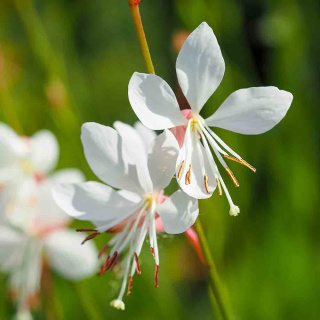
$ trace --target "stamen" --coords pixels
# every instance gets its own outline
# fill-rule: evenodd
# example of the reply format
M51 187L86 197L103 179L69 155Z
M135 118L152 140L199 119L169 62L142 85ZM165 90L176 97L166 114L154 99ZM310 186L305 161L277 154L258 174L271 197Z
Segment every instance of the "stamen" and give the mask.
M224 155L224 157L231 160L241 164L245 166L254 172L256 172L256 168L255 168L244 160L243 159L239 159L228 155Z
M216 180L218 188L218 192L219 196L222 196L223 192L222 194L222 189L220 181L218 177L217 176Z
M239 184L233 173L229 167L225 167L226 170L229 176L234 183L236 187L239 187Z
M178 171L177 178L180 178L182 172L185 162L186 161L182 161L182 162Z
M0 183L0 192L1 192L5 191L6 187L6 184L2 183Z
M99 251L98 258L99 258L107 251L109 247L109 243L108 243Z
M108 256L101 268L99 273L97 274L102 275L106 272L107 268L110 258L109 254Z
M245 160L241 159L241 163L245 166L247 167L254 172L256 172L256 168L255 168L247 162Z
M204 176L204 180L205 188L207 193L210 194L208 183L208 177L206 173Z
M187 185L191 183L191 173L192 165L190 164L188 172L186 174L185 180L185 184Z
M127 296L130 296L132 288L133 281L133 277L134 276L130 275L129 275L128 279L129 277L128 289Z
M155 287L159 287L158 283L158 279L159 265L156 265L155 268Z
M96 232L94 233L89 235L83 240L81 244L83 245L84 243L94 238L101 233L97 232Z
M106 270L109 270L111 268L115 261L118 255L118 254L117 250L113 255L109 261L109 262L106 267Z
M154 259L155 259L155 256L153 247L150 247L151 252Z
M76 229L77 232L99 232L97 230L93 229Z
M138 257L137 253L135 252L134 254L136 265L137 274L140 275L141 275L141 271Z

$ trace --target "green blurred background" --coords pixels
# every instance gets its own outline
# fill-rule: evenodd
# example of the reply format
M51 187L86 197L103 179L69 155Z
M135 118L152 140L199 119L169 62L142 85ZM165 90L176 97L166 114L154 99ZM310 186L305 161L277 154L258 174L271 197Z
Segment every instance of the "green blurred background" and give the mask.
M228 215L228 204L225 197L219 198L216 193L210 200L200 201L201 217L218 269L237 319L319 319L320 275L319 165L320 73L320 3L315 0L244 0L142 0L140 8L156 72L172 86L176 87L175 61L177 53L176 48L184 34L178 31L192 31L204 20L212 27L219 41L226 63L226 72L223 82L204 108L204 115L209 116L230 93L240 88L264 85L274 85L293 93L294 101L286 117L276 128L260 136L243 136L221 130L215 130L232 148L258 169L256 174L237 164L230 164L241 185L239 189L233 187L231 181L226 181L235 203L240 206L241 212L237 219ZM128 102L127 85L133 71L146 72L126 0L36 0L0 0L0 119L14 126L21 134L30 135L41 128L48 128L57 135L61 149L59 168L80 167L89 179L95 179L84 159L79 137L81 122L93 121L111 126L116 119L133 124L137 119ZM155 290L153 281L154 264L146 247L141 257L143 275L134 279L132 295L125 300L126 312L120 312L110 307L109 302L117 296L120 283L115 275L97 276L79 283L71 283L54 274L54 303L59 319L217 319L216 314L212 313L204 270L183 234L175 237L160 236L160 287ZM14 311L9 299L1 298L0 302L0 319L10 319ZM35 319L47 319L41 306L35 313ZM1 297L6 297L5 277L1 276ZM96 239L101 247L107 238Z

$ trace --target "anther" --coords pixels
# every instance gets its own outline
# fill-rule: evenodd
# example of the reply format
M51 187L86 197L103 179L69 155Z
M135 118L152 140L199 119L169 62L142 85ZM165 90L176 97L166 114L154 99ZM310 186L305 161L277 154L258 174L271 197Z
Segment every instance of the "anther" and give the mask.
M155 256L153 247L150 247L151 252L154 259L155 259Z
M216 180L218 188L218 192L219 196L222 196L223 192L222 194L222 189L220 181L218 177L217 176Z
M247 162L245 160L236 158L228 155L224 155L224 157L231 160L241 164L245 166L254 172L256 172L256 168L255 168Z
M131 275L129 275L128 288L127 296L130 296L132 288L133 280L133 276Z
M97 274L102 275L106 272L107 268L110 258L109 254L108 256L101 268L99 273Z
M238 186L239 188L239 184L233 173L229 167L225 167L226 170L229 176L237 188Z
M2 183L0 183L0 192L2 192L6 190L6 184Z
M113 255L109 261L106 267L106 270L109 270L111 268L115 261L118 255L118 253L116 250Z
M98 231L94 229L76 229L77 232L93 232L97 233Z
M99 232L95 232L95 233L89 235L83 240L81 244L83 245L84 243L94 238L98 235L99 235Z
M159 265L156 265L155 268L155 287L159 287L158 283L158 279Z
M135 252L134 254L136 265L137 274L140 275L141 275L141 271L138 257L137 253Z
M178 171L177 178L180 178L182 171L184 167L185 161L182 161L182 162Z
M107 251L109 247L108 242L99 252L98 256L99 258Z
M210 194L208 183L208 177L206 173L204 176L204 182L205 188L207 193Z
M191 183L191 173L192 165L190 164L188 172L186 174L185 180L185 184L187 185Z

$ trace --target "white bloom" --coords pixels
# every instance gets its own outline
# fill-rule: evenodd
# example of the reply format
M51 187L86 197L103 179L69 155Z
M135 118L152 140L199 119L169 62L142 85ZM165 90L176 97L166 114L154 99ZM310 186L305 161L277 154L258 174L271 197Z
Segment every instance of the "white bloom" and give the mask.
M10 287L18 302L18 311L17 318L22 319L30 317L30 299L36 295L39 289L42 266L44 257L52 268L68 279L80 279L88 276L95 272L97 268L96 256L97 252L92 243L82 247L78 243L84 240L83 236L66 229L70 219L56 204L52 197L51 189L54 184L65 182L75 183L84 181L83 175L79 170L73 169L62 170L47 176L48 171L52 170L58 158L58 144L53 134L48 131L42 131L36 134L31 138L21 138L12 130L4 124L0 124L0 177L3 187L0 197L0 214L2 219L0 227L0 269L9 274Z
M155 285L158 286L159 258L156 231L156 220L160 215L165 231L172 234L184 232L191 227L198 215L198 204L196 200L188 196L180 190L164 201L163 189L168 186L174 174L176 161L179 151L178 143L172 133L167 130L155 138L155 133L145 128L140 123L135 128L117 121L114 125L115 129L94 123L85 123L82 128L82 141L86 158L94 173L104 182L121 191L116 191L107 185L97 182L88 182L80 184L63 184L53 188L53 194L56 201L64 211L76 219L93 221L97 227L87 238L88 240L101 233L121 226L119 231L101 251L101 253L112 247L108 257L101 270L101 274L111 268L118 256L128 249L124 264L124 275L122 287L118 298L112 302L113 307L124 309L124 305L122 301L128 279L129 283L128 294L130 294L133 276L136 270L140 275L141 271L138 258L147 233L149 233L151 251L154 257L156 265L155 278Z
M243 89L236 91L229 96L213 115L206 119L202 118L199 113L206 102L219 85L224 75L225 65L217 40L211 28L204 21L186 40L179 54L176 64L177 75L180 86L192 109L192 113L188 120L181 113L175 95L167 83L158 76L151 74L134 73L129 84L129 99L133 109L144 125L151 129L157 130L185 126L186 130L184 141L176 165L176 177L181 188L189 195L198 199L210 197L218 185L220 196L223 188L230 204L230 214L237 215L240 210L233 203L211 153L209 144L215 155L235 184L239 186L238 182L222 157L230 159L242 164L254 171L256 170L229 147L211 130L208 126L218 127L244 134L261 134L271 129L282 120L289 108L293 99L292 94L274 87L262 87Z

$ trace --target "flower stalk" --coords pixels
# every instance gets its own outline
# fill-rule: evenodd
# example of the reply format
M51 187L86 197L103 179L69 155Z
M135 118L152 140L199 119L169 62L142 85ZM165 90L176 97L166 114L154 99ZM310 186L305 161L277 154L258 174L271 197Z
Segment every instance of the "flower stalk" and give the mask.
M215 300L219 306L222 318L225 320L230 320L231 318L224 297L219 277L215 266L214 261L209 248L206 237L203 230L201 223L198 217L194 225L199 238L200 242L204 255L205 264L207 267L208 275L210 286L214 296ZM148 73L155 74L155 72L152 61L143 26L139 9L139 0L128 0L129 5L132 16L138 37L142 53Z
M199 216L194 225L194 227L198 235L201 246L204 256L205 264L207 268L207 271L211 289L213 293L220 310L222 318L226 320L232 319L229 312L224 295L223 290L219 276L207 241L202 225L200 221L200 217Z
M129 5L133 20L137 34L141 49L142 54L144 59L147 70L148 73L155 74L155 72L148 45L145 34L141 18L139 7L139 0L128 0Z

